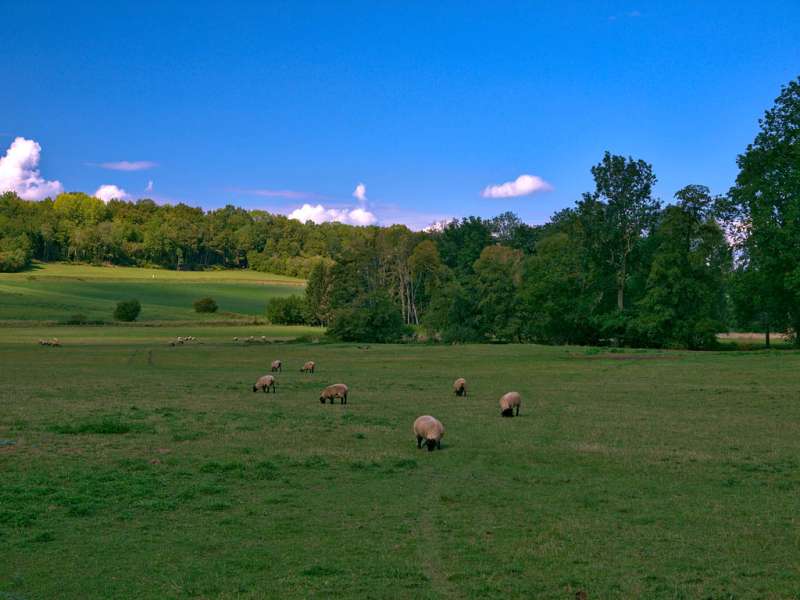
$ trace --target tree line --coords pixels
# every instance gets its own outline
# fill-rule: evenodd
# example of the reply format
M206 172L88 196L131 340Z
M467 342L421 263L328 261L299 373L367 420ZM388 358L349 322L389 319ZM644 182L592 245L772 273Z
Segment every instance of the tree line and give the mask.
M591 170L595 187L543 225L531 227L509 212L490 219L468 216L432 231L414 232L403 226L357 227L334 223L301 223L283 216L229 206L208 212L184 205L160 206L149 200L103 202L78 192L39 202L22 201L12 193L0 195L0 270L22 270L34 259L159 266L178 269L246 268L307 277L306 297L272 305L272 318L327 325L331 334L345 340L391 341L410 334L410 325L423 335L449 342L522 341L586 344L609 343L661 347L707 348L715 345L716 333L731 328L787 332L795 337L800 328L800 78L788 84L761 120L758 136L737 159L740 173L728 194L713 197L705 185L685 185L667 205L652 195L657 179L651 163L607 152Z

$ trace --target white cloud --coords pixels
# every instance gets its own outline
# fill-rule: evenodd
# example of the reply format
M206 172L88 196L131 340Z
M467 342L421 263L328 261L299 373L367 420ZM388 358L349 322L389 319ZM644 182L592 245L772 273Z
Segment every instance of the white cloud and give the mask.
M148 180L148 182L144 191L148 193L153 191L153 180Z
M13 191L17 193L20 198L28 200L40 200L60 194L63 190L62 184L58 181L47 181L42 178L38 169L41 151L41 147L37 142L17 136L0 160L0 192Z
M100 186L94 195L96 197L107 203L109 201L113 199L120 199L120 200L128 198L127 192L123 189L111 184L105 184Z
M348 219L352 224L365 226L374 224L377 220L374 214L362 208L357 208L348 212Z
M352 194L356 199L363 203L367 200L366 195L366 187L364 183L358 183L355 189Z
M301 207L292 211L287 217L298 220L302 222L311 221L316 223L331 222L335 221L348 224L365 226L374 224L378 221L376 217L373 213L361 208L356 208L351 210L345 209L325 208L323 205L319 204L313 206L306 203Z
M121 171L137 171L150 169L158 166L157 163L150 161L120 161L116 162L106 162L95 165L105 169Z
M553 191L553 186L538 176L532 175L524 174L519 176L516 180L497 185L486 186L481 195L486 198L502 198L515 197L533 194L539 192Z

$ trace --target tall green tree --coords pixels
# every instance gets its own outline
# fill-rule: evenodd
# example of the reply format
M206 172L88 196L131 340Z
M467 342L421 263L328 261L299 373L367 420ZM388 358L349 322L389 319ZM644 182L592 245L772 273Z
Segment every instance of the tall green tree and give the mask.
M321 260L312 269L308 278L305 293L305 309L307 316L307 320L312 324L325 326L330 322L332 308L331 305L331 294L333 283L331 268L329 264Z
M722 329L725 313L725 278L730 269L730 254L723 232L713 216L714 200L705 186L690 185L675 193L677 203L666 208L653 236L656 248L647 283L646 293L639 303L639 313L633 325L640 335L640 339L649 345L679 347L694 349L707 348L716 344L716 333Z
M468 276L472 274L472 267L485 247L494 243L491 229L487 223L478 217L468 217L460 221L456 220L450 222L436 238L442 261L459 276Z
M540 240L536 246L536 252L525 260L519 295L518 308L521 316L523 337L528 340L550 343L590 344L599 342L599 331L597 317L601 304L602 296L592 278L593 272L585 267L585 253L578 240L563 232L556 232Z
M475 317L479 322L479 329L487 335L500 340L520 340L522 322L517 307L517 294L521 278L523 252L501 245L494 245L484 248L474 266L475 275L473 287L477 298L478 313Z
M651 165L644 161L611 154L607 151L601 162L590 169L595 181L595 191L585 195L578 208L579 212L599 218L601 223L597 238L600 252L613 270L616 284L617 308L621 313L625 308L625 291L632 266L631 259L640 239L652 227L659 209L659 202L652 197L652 189L657 180Z
M750 274L746 279L750 288L754 285L760 287L758 312L763 313L766 321L778 326L787 325L794 335L795 343L800 344L800 228L800 77L784 87L775 102L760 121L760 130L755 139L736 160L740 170L735 183L729 193L733 208L733 218L741 220L748 232L742 248L741 260Z

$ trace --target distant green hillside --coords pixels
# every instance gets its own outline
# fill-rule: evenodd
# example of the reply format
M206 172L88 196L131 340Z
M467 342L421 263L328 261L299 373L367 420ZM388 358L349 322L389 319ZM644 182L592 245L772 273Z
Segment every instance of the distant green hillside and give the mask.
M28 272L12 274L0 274L0 320L66 320L79 313L91 320L111 320L116 301L132 298L138 299L143 306L139 321L186 320L212 321L264 315L268 298L303 293L304 280L278 275L248 271L181 272L153 269L55 264L37 264ZM217 314L196 314L191 306L194 300L205 296L212 296L220 306Z

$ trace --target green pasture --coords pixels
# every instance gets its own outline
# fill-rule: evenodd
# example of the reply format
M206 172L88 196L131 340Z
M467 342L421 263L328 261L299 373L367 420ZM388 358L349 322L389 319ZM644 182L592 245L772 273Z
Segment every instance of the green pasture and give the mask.
M33 269L22 273L0 274L0 321L65 321L79 314L90 320L112 321L113 310L118 301L135 298L142 303L142 312L138 321L157 321L186 320L209 321L232 320L264 315L268 298L303 293L304 280L253 271L226 271L180 272L166 270L55 264L36 264ZM193 311L192 301L209 295L219 304L219 312L212 314L198 314Z
M0 328L0 599L311 598L573 598L581 589L591 598L796 598L800 592L800 354L794 351L697 353L628 351L511 345L455 346L276 343L243 346L232 338L257 328L208 327L199 332L170 327L57 328L63 347L39 347L34 341L48 329ZM437 416L447 428L442 451L417 450L410 425L421 413ZM276 357L285 362L275 395L251 392L251 385ZM341 381L352 389L348 405L319 404L320 388ZM511 389L523 394L519 418L501 419L497 399ZM467 377L469 396L457 399L449 389L456 376ZM169 348L169 336L198 335L197 344ZM292 328L262 332L273 340L294 337ZM318 362L315 375L297 372L309 358Z

